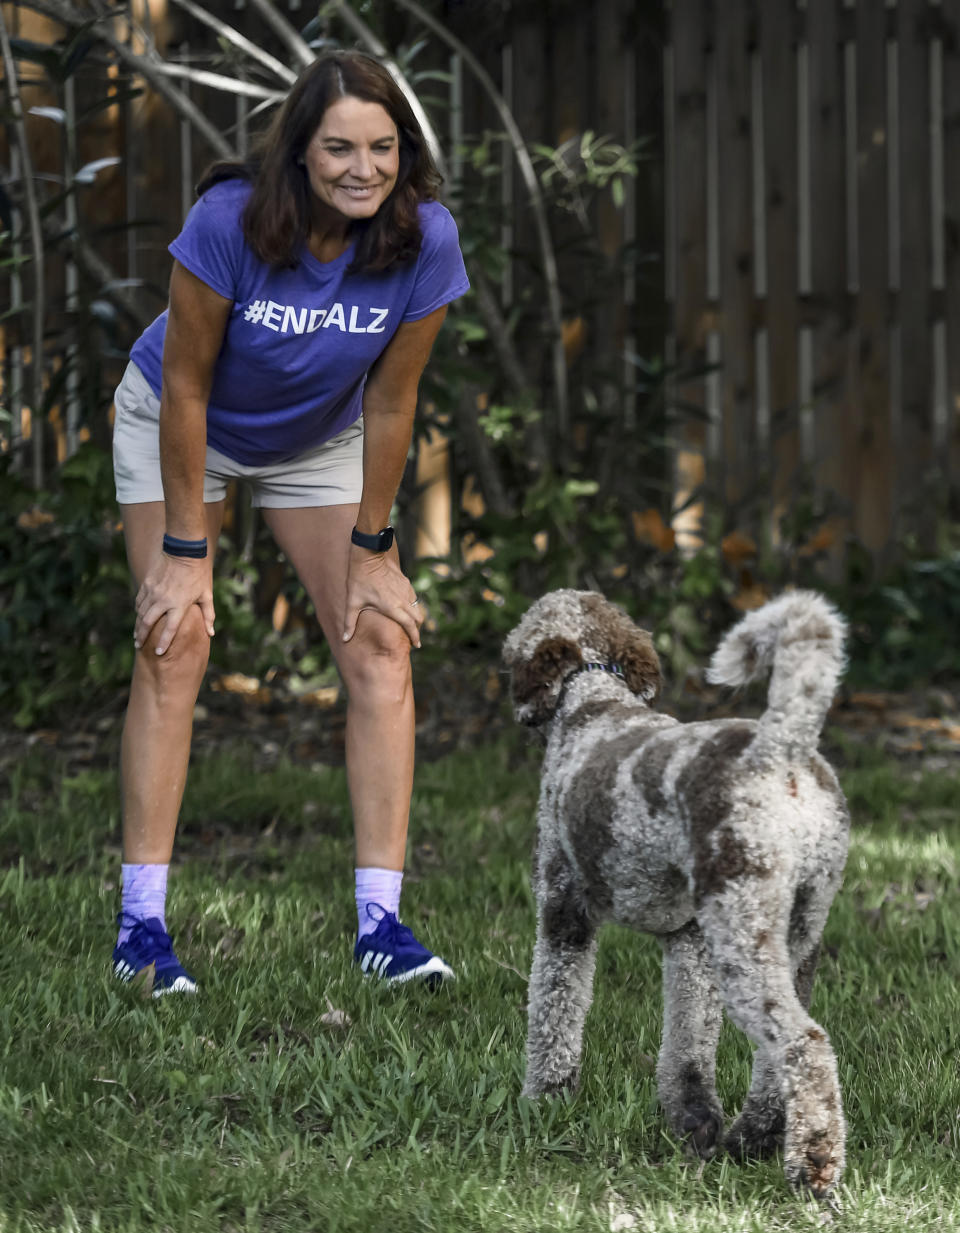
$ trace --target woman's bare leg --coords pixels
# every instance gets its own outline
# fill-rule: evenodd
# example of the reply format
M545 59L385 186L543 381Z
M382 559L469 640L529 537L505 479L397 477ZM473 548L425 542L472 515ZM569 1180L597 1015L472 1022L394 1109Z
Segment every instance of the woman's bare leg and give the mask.
M156 627L137 653L121 745L121 772L124 862L140 864L167 864L170 860L189 761L194 706L209 656L209 641L199 607L195 607L183 621L171 645L161 657L155 654ZM162 501L121 506L128 559L137 587L142 581L161 544L164 531L164 506ZM223 502L207 504L208 543L215 546L223 514Z
M409 639L398 624L376 612L361 612L355 635L347 644L341 640L351 531L356 519L356 504L315 508L264 509L264 517L278 544L293 565L311 599L348 691L346 765L354 822L357 866L402 870L405 857L414 761L414 705L411 678Z

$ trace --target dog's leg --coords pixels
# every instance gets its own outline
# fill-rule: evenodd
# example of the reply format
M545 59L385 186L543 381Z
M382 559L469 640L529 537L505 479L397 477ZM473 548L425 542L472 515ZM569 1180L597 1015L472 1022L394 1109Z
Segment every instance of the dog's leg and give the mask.
M781 1075L775 1058L763 1043L757 1045L753 1063L751 1086L742 1108L725 1136L725 1149L739 1159L766 1157L773 1154L783 1143L785 1123L785 1108Z
M723 1129L724 1114L715 1090L715 1055L722 1018L722 1010L702 935L696 923L692 922L677 932L660 937L663 954L664 1027L657 1072L658 1096L670 1126L699 1156L708 1158L714 1154Z
M789 923L788 944L795 973L795 980L798 997L805 1008L809 1008L820 949L822 935L832 902L841 880L839 872L816 870L809 880L801 882L796 889Z
M553 885L545 890L539 905L537 935L528 992L527 1066L523 1094L529 1098L578 1086L584 1022L591 1003L596 951L595 930L574 887Z
M759 1096L770 1092L777 1076L784 1110L784 1168L793 1186L808 1189L817 1197L825 1197L839 1180L844 1164L845 1127L835 1057L826 1033L809 1017L796 992L794 967L787 945L788 919L781 919L763 884L751 880L728 884L722 893L708 899L697 912L729 1016L759 1048L759 1070L755 1070L756 1096L751 1111L757 1119L753 1137L761 1137L765 1117L770 1123L777 1105ZM736 1149L740 1118L730 1132Z
M775 1061L764 1044L759 1044L755 1055L751 1087L740 1114L729 1130L726 1139L726 1150L740 1158L761 1158L772 1154L783 1142L785 1118L782 1084ZM829 884L819 891L814 889L812 883L801 883L794 894L788 933L788 945L797 997L804 1010L809 1010L820 945L820 939L834 893L833 887ZM766 945L769 935L762 931L760 950ZM817 885L824 885L822 877Z
M764 1044L757 1046L753 1064L751 1086L741 1111L727 1133L725 1143L726 1150L738 1158L763 1158L772 1154L783 1144L785 1124L784 1098L780 1074L775 1060ZM795 989L799 1001L804 1010L809 1009L819 949L818 943L796 954L791 946Z

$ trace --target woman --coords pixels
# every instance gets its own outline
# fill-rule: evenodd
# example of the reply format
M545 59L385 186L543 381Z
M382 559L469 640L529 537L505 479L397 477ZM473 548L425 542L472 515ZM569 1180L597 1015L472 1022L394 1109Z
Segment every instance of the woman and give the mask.
M123 809L123 901L113 970L127 981L152 966L153 996L197 989L173 952L164 917L166 878L188 765L193 711L214 630L211 565L229 479L246 479L268 526L310 596L348 692L346 761L355 832L358 936L354 957L363 972L394 981L452 978L450 966L423 947L397 919L413 772L414 721L409 652L419 645L423 612L401 568L389 520L411 439L418 383L449 303L468 288L453 219L433 197L439 179L410 106L380 64L357 52L328 52L304 72L248 163L214 165L199 186L200 196L174 244L169 307L139 338L116 396L114 462L128 555L136 585L135 664L121 750Z

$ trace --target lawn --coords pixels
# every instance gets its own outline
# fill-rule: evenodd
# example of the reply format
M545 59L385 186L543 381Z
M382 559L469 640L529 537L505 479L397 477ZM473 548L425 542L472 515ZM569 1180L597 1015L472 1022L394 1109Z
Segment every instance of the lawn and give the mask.
M258 773L248 750L199 759L193 768L168 917L181 954L203 989L196 999L147 1000L108 976L118 873L118 808L112 776L92 771L67 779L37 751L18 768L0 825L0 1233L34 1230L315 1230L399 1233L416 1230L719 1230L960 1228L960 1081L956 1060L960 1032L960 783L955 773L919 773L869 754L848 755L843 774L855 821L845 886L832 911L812 1008L837 1047L849 1125L848 1167L836 1212L793 1196L778 1163L691 1162L663 1130L652 1077L660 1030L659 950L653 940L610 927L602 936L580 1094L536 1105L521 1099L526 975L534 933L528 870L537 779L537 755L519 736L419 767L404 916L459 972L457 983L438 992L384 989L361 981L350 965L353 922L350 830L343 773L284 766ZM720 1055L721 1097L732 1112L748 1087L750 1051L742 1036L725 1028Z

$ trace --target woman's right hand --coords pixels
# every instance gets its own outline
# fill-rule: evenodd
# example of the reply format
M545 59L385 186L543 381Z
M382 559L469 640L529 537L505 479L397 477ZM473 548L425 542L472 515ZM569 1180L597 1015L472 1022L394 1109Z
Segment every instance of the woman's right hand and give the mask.
M141 649L158 621L163 621L155 647L155 654L162 655L169 648L186 613L192 604L199 604L208 636L213 637L215 616L212 587L212 561L209 557L201 559L173 557L161 552L150 568L136 596L135 607L137 617L134 633L134 645L137 650Z

